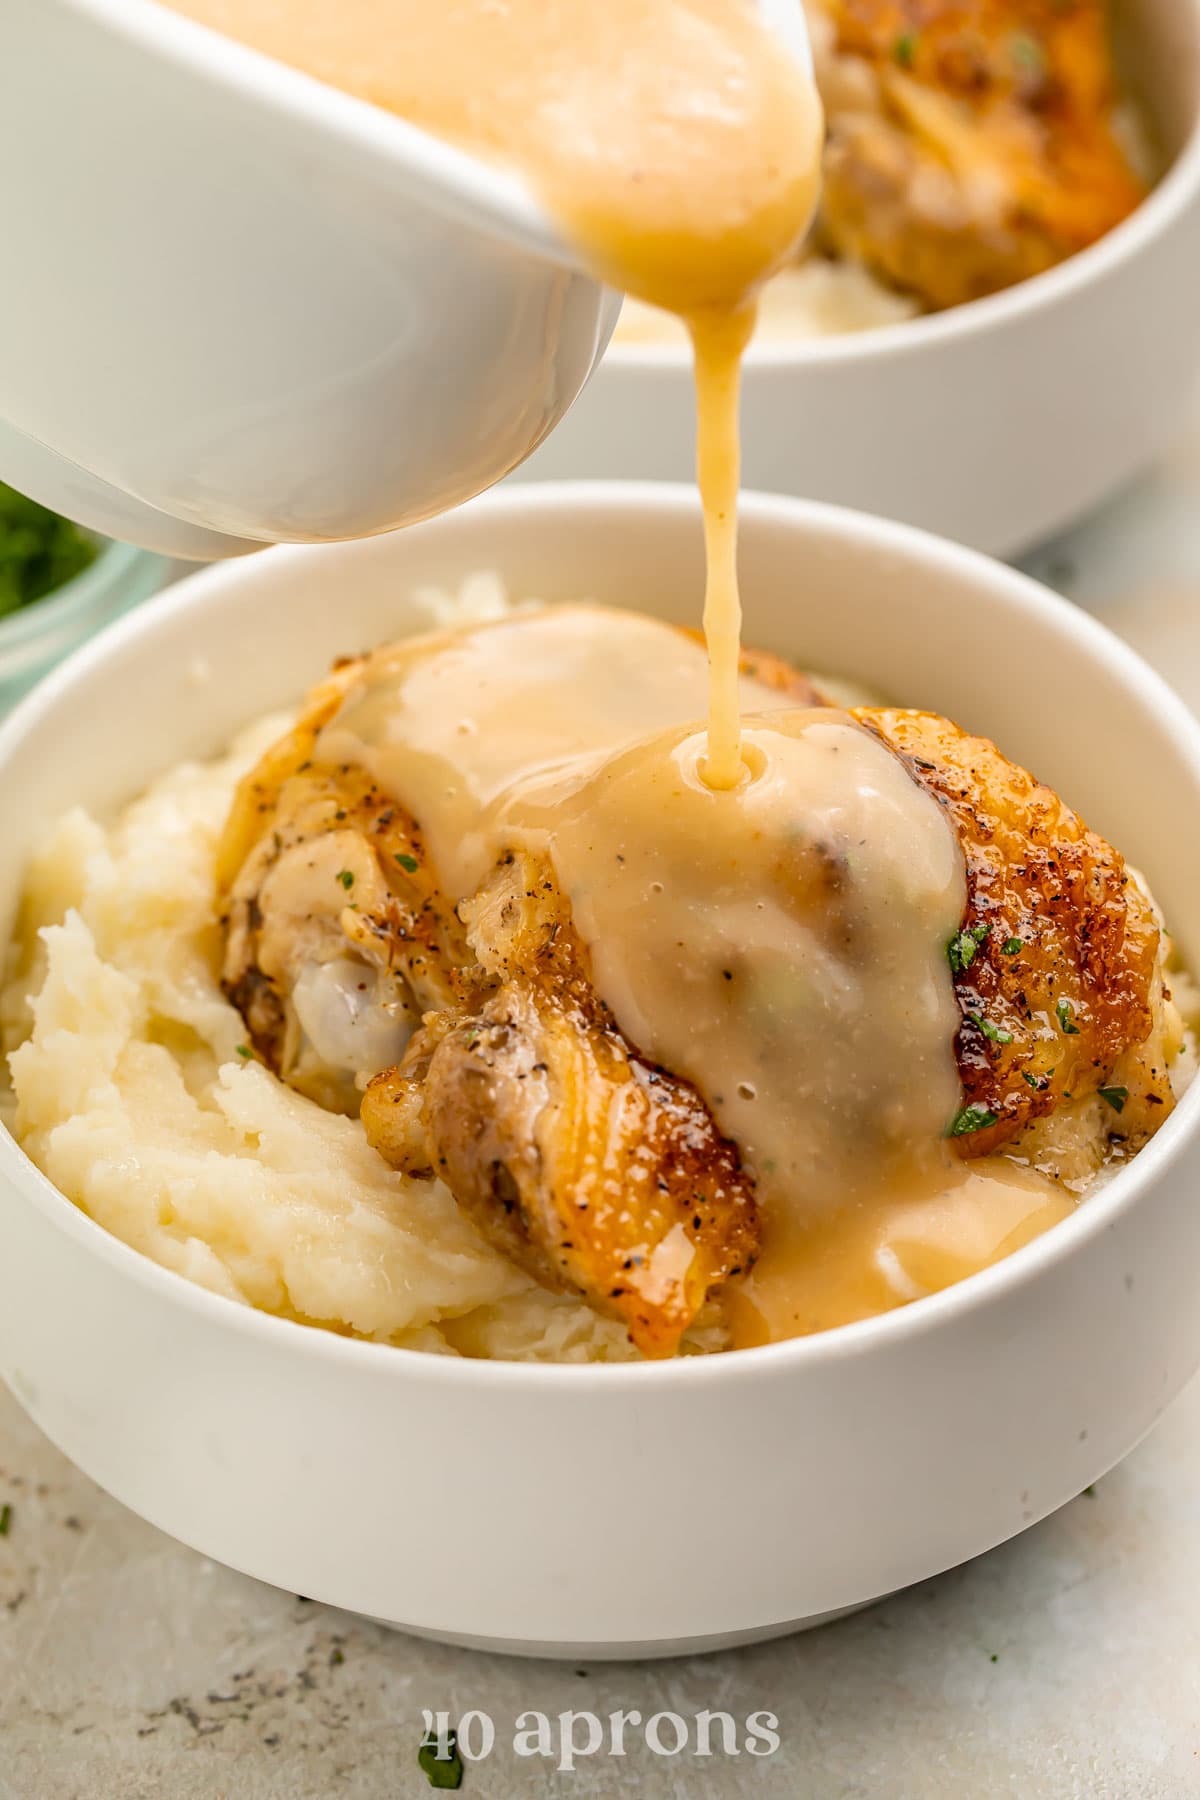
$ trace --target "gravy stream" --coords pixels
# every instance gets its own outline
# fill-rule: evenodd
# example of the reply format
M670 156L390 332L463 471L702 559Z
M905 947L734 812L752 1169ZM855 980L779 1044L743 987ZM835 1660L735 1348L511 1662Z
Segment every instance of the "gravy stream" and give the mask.
M794 255L812 219L819 187L824 120L813 82L762 23L755 0L520 0L259 0L168 0L180 12L484 157L521 171L598 277L686 321L696 355L698 468L709 562L704 622L712 660L708 780L727 789L738 780L736 512L739 462L737 398L741 357L754 327L754 294Z

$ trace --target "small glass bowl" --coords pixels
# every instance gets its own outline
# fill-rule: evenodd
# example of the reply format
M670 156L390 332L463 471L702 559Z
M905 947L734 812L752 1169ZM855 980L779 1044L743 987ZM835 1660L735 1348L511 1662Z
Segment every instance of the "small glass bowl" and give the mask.
M73 649L113 619L149 597L163 585L172 566L168 558L122 543L102 539L100 553L86 569L54 592L0 619L0 714L6 711L45 673Z

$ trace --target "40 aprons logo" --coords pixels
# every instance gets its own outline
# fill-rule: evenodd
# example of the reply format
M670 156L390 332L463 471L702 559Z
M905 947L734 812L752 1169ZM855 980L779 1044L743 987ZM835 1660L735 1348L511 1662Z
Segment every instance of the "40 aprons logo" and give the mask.
M779 1749L781 1741L776 1714L757 1711L740 1721L726 1711L702 1710L689 1718L675 1711L661 1711L645 1716L639 1710L621 1709L603 1715L582 1709L549 1714L531 1709L518 1715L500 1737L495 1719L476 1708L465 1713L454 1724L448 1711L423 1710L422 1766L432 1777L434 1769L487 1760L502 1740L518 1758L545 1758L563 1772L573 1772L582 1758L623 1757L640 1748L657 1757L769 1757Z

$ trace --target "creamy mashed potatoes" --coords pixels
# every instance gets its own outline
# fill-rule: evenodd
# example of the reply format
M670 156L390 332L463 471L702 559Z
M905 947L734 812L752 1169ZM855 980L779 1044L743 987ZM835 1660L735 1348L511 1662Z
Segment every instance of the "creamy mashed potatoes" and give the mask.
M238 780L288 722L276 716L247 732L217 762L179 767L159 779L110 826L76 809L55 825L29 871L23 912L2 1003L12 1088L5 1107L17 1140L62 1192L107 1230L153 1260L224 1296L278 1315L404 1347L505 1359L604 1360L636 1357L621 1324L535 1284L477 1234L441 1183L410 1180L391 1171L365 1140L360 1124L300 1097L247 1054L245 1024L219 988L221 937L215 903L215 850ZM468 596L476 618L495 608L495 586L484 581ZM701 1325L688 1348L719 1349L721 1335Z
M887 287L862 266L811 252L797 267L785 270L768 282L760 297L755 340L760 343L784 343L831 337L904 322L918 315L922 309L916 299ZM686 331L673 315L636 300L625 300L614 336L615 344L686 344Z

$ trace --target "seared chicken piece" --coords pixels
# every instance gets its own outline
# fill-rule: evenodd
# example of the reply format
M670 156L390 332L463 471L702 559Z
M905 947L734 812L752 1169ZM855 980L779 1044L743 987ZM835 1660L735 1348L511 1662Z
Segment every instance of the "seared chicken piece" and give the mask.
M1121 141L1119 93L1105 0L809 0L817 75L829 120L820 229L827 246L937 309L968 301L1037 274L1095 242L1136 208L1146 189Z
M516 854L500 864L478 895L462 908L475 959L474 991L460 1008L434 1015L414 1038L402 1066L376 1077L365 1094L361 1112L367 1136L389 1162L411 1174L438 1174L486 1235L544 1285L572 1290L624 1321L634 1343L648 1356L672 1355L712 1288L753 1264L760 1228L751 1181L694 1088L641 1058L625 1040L590 981L588 956L548 862Z
M548 863L509 854L457 912L444 898L415 821L355 765L321 765L316 737L356 678L360 664L347 664L313 695L301 721L241 784L221 856L226 925L225 988L246 1019L255 1051L288 1082L326 1105L360 1110L369 1139L391 1165L412 1175L439 1176L491 1241L545 1285L573 1291L625 1322L634 1342L650 1356L672 1354L706 1300L755 1261L762 1230L751 1179L694 1087L648 1062L623 1035L592 984L589 957ZM1056 797L994 748L934 714L865 707L852 715L902 759L911 776L944 806L964 850L968 899L961 927L947 948L962 1020L955 1047L964 1095L952 1142L965 1158L1009 1144L1050 1172L1092 1174L1112 1148L1147 1138L1173 1104L1166 1063L1174 1029L1163 974L1165 943L1150 903L1117 854ZM777 657L747 651L745 671L803 708L823 702L810 680Z
M1173 1104L1164 1043L1162 959L1164 944L1152 906L1118 854L1052 792L1002 755L990 741L970 736L937 714L901 710L857 709L853 715L899 755L911 773L947 810L965 855L968 899L962 927L947 949L963 1021L955 1046L965 1102L957 1122L959 1152L969 1157L990 1153L1065 1101L1078 1101L1106 1089L1113 1095L1112 1120L1121 1137L1151 1133Z
M292 1086L332 1108L355 1112L359 1096L358 1080L397 1062L424 1011L454 1002L456 973L469 959L459 919L438 890L419 829L408 814L382 793L362 769L317 767L311 761L317 730L336 707L355 665L346 665L343 676L317 690L303 720L242 782L227 826L220 860L225 882L223 986L247 1022L253 1049Z

